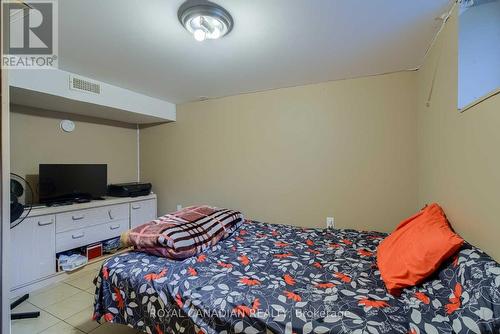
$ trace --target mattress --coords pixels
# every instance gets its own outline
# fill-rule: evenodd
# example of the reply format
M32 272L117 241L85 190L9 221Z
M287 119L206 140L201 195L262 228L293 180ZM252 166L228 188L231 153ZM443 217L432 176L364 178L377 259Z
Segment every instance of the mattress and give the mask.
M248 221L233 235L206 252L183 261L175 261L138 252L120 254L106 260L96 281L94 319L124 324L147 333L349 333L496 333L500 331L500 266L485 253L466 243L457 255L448 261L430 280L395 297L387 293L376 265L375 252L379 243L386 235L382 233L350 230L332 230L310 229Z

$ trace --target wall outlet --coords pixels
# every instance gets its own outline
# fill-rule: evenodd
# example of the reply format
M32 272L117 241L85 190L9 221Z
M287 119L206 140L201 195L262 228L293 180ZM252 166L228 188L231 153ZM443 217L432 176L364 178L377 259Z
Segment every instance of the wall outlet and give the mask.
M335 222L334 217L327 217L326 219L326 223L327 229L331 229L335 228Z
M181 204L177 204L176 206L176 210L178 211L182 209L182 205Z

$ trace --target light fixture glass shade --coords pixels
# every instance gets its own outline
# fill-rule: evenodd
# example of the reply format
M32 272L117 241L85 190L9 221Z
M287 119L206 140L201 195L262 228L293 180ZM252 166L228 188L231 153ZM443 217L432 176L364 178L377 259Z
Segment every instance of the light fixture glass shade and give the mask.
M218 39L227 32L227 26L222 22L215 17L207 16L196 16L189 20L186 25L186 29L194 35L197 40L195 33L201 34L198 32L200 31L204 32L206 39Z
M183 25L194 37L198 41L203 41L206 39L217 39L222 37L231 31L233 24L232 18L226 10L216 4L206 1L196 1L192 0L184 3L179 9L178 16L180 21Z
M198 41L204 41L206 39L207 35L205 31L201 29L196 29L193 33L194 38Z

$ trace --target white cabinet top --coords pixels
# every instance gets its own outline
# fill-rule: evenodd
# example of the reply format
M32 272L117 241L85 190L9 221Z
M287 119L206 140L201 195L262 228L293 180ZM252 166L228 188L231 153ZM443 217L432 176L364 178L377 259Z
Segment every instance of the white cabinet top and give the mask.
M128 203L138 202L139 201L156 199L156 194L150 194L150 195L134 197L107 197L103 200L95 200L90 202L77 204L66 205L47 207L41 207L33 208L30 213L28 217L33 217L45 215L50 215L65 212L99 207L119 204Z

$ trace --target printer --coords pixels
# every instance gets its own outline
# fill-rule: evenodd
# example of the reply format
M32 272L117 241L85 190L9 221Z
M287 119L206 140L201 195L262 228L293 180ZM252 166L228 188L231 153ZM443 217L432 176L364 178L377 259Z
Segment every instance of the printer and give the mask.
M151 193L152 185L151 183L132 182L130 183L112 184L108 185L108 195L114 197L135 197L148 195Z

